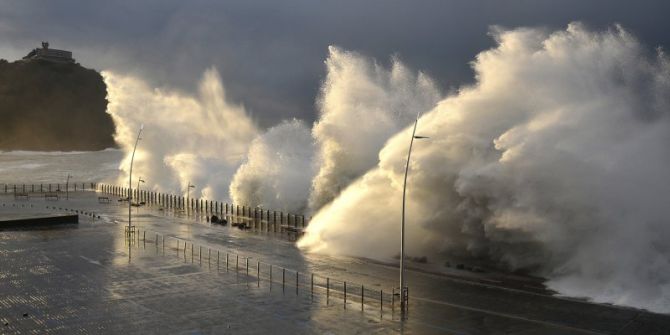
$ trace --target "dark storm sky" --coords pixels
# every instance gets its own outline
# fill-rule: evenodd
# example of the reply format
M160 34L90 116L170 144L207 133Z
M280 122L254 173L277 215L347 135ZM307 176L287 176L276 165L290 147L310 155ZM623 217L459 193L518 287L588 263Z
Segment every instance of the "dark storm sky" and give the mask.
M243 104L264 127L286 118L295 117L312 121L316 116L314 101L325 72L324 63L328 45L335 45L376 58L379 62L388 63L390 55L396 55L411 68L424 71L436 80L444 91L472 81L472 74L468 64L478 52L492 46L493 42L487 34L492 24L506 27L538 26L554 29L564 28L570 21L580 21L595 29L605 29L618 22L639 38L651 49L658 46L670 47L670 1L574 0L470 0L412 1L378 0L296 1L264 0L218 1L150 0L96 1L80 0L10 1L0 0L0 57L12 60L20 57L46 39L55 47L74 51L75 57L84 66L138 75L156 86L167 86L192 92L205 68L215 66L221 73L230 99Z

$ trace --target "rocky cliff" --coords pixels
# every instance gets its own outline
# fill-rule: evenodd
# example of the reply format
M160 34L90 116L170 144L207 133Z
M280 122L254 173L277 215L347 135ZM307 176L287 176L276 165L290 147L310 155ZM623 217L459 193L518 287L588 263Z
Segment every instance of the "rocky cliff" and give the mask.
M117 146L113 140L114 124L107 112L106 87L101 75L97 71L84 68L78 64L56 63L42 60L8 62L0 59L0 150L77 151L99 150Z

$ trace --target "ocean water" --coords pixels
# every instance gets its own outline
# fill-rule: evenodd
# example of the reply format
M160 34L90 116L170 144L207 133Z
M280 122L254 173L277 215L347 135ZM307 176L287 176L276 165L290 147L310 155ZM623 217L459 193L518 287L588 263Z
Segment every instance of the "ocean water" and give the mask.
M106 149L101 151L83 152L51 152L17 151L0 152L0 184L28 184L51 183L65 183L68 173L72 182L92 182L111 181L115 179L119 172L118 168L123 156L123 151L116 149Z

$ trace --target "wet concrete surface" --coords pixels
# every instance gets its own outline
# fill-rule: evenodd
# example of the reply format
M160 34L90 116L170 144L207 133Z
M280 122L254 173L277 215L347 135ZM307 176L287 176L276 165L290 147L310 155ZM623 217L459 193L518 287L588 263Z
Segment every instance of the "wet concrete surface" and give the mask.
M48 214L80 212L80 224L74 227L0 232L0 334L47 333L145 333L316 334L378 334L395 333L418 334L669 334L670 317L638 310L556 297L541 289L536 279L496 274L476 274L454 271L444 274L430 272L421 263L408 272L410 307L407 319L401 322L398 309L392 310L388 293L397 281L397 266L365 260L305 254L298 249L288 234L263 231L243 231L233 227L208 224L204 218L150 207L133 208L133 223L140 232L129 241L124 234L128 211L126 205L115 200L108 204L99 204L95 192L70 193L70 200L48 201L35 197L28 201L15 199L10 195L0 195L0 215ZM348 281L350 297L346 305L335 287L326 297L323 280L327 276L334 287ZM238 264L238 271L224 269L224 253L241 256L245 263ZM257 263L273 264L273 283L269 279L269 268L262 264L260 280L255 274ZM380 289L387 293L382 310L375 298ZM311 273L316 274L317 288L313 295L308 280ZM360 285L365 285L367 297L361 312ZM288 269L287 281L282 290L280 267ZM294 271L298 271L300 287L296 295ZM251 275L246 274L246 257L251 261Z

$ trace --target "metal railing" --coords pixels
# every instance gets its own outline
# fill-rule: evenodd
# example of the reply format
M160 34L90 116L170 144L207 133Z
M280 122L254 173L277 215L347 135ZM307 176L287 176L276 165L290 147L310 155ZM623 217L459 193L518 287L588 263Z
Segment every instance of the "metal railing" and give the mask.
M127 199L131 195L133 200L138 203L143 203L150 206L155 205L168 209L184 211L188 214L192 213L198 215L216 215L228 219L235 219L248 228L269 231L286 230L300 234L308 224L308 219L303 215L290 213L279 210L272 210L248 206L198 198L189 198L182 196L145 190L140 190L105 184L97 184L97 191Z
M170 236L154 231L137 229L129 237L130 241L142 243L145 249L147 243L154 244L156 251L165 255L173 255L193 264L214 268L219 272L232 272L241 273L255 279L258 287L263 283L267 283L271 291L273 288L280 289L285 293L304 294L310 295L312 299L317 295L324 297L327 305L341 304L344 309L351 308L358 308L362 311L369 309L375 309L383 312L387 310L393 312L399 307L399 296L395 289L384 290L367 287L363 284L296 270L270 263L244 255L197 244L192 241L176 236Z
M381 311L388 309L394 312L400 297L397 288L377 290L359 283L291 269L240 254L195 244L187 239L176 236L167 236L159 232L148 230L143 230L134 225L132 231L125 232L129 241L143 242L145 246L147 242L155 244L155 248L165 254L172 253L193 263L215 265L218 271L230 271L241 272L256 279L259 286L261 282L268 282L271 290L274 286L280 287L285 293L295 290L295 294L325 295L326 304L330 305L332 301L339 301L345 309L351 306L360 305L361 311L367 308L377 308ZM257 223L260 228L277 231L277 223L283 222L275 212L267 211L265 217L247 217L252 222ZM128 189L101 184L89 183L90 187L79 182L77 190L96 190L120 196L127 196ZM43 184L41 188L36 185L14 185L6 188L14 193L24 189L45 193L50 189L54 192L66 192L56 184ZM178 204L181 200L175 196L151 192L145 192L144 196L155 204ZM213 214L219 213L232 218L237 211L226 211L234 206L210 201L210 207L214 212L203 212ZM95 218L100 216L88 211L51 206L45 206L49 209L70 211ZM181 207L165 206L169 208L177 209ZM248 213L243 206L242 213ZM284 215L283 211L279 213L280 217ZM216 212L217 208L223 212ZM137 192L141 196L143 192ZM149 231L149 239L146 238Z
M79 191L92 191L96 190L97 184L88 182L80 182L74 183L67 183L59 184L61 183L23 184L0 184L0 192L16 194L45 193Z

